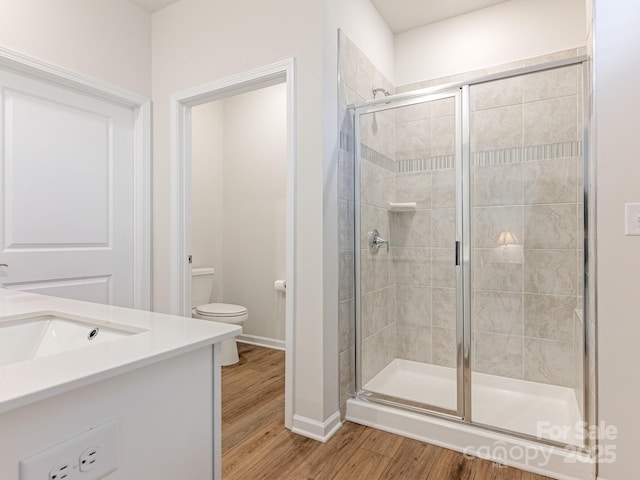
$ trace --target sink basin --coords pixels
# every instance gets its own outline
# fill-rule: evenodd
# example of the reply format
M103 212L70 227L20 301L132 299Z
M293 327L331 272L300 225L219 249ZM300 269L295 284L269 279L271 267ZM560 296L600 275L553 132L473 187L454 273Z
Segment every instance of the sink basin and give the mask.
M0 319L0 366L40 358L121 338L138 333L143 330L129 330L119 327L110 326L100 322L93 322L89 319L72 318L63 314L47 312L23 318Z

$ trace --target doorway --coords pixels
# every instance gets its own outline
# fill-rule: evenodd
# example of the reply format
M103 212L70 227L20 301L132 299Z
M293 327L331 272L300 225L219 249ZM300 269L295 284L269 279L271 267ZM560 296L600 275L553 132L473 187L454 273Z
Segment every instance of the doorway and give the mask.
M198 298L192 291L192 306L214 303L232 304L245 307L250 314L237 341L284 350L286 285L285 281L286 187L286 85L282 83L192 107L192 249L192 268L213 268L213 287L208 298Z
M172 313L191 317L191 273L193 254L192 221L194 209L192 203L192 162L193 108L279 85L284 87L286 103L286 157L284 169L286 173L286 199L284 203L284 278L274 278L270 281L286 280L286 293L284 301L285 398L285 426L291 429L293 388L293 335L295 295L295 272L294 263L295 241L295 187L294 183L295 175L294 61L291 59L176 93L172 97L172 179L173 183L172 234L172 296L171 301ZM241 241L260 243L260 232L250 231L244 234L252 236ZM268 184L270 178L256 179ZM240 272L240 278L248 274ZM271 293L274 287L271 283Z

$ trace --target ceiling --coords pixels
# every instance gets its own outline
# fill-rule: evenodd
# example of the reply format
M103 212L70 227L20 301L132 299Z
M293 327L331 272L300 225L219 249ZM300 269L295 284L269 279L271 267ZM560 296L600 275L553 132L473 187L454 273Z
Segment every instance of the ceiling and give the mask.
M153 13L167 6L177 2L178 0L129 0L150 13Z
M428 24L433 23L507 1L508 0L370 0L393 32L398 33ZM153 13L180 0L130 0L150 13Z
M370 0L394 34L468 13L490 6L505 2L506 0L389 0Z

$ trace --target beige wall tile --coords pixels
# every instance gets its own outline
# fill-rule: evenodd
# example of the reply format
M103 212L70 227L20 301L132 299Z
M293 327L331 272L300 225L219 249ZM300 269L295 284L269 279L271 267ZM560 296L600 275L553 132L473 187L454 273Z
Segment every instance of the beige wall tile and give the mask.
M341 272L339 278L339 301L347 300L354 297L354 283L355 279L354 274L354 253L351 251L343 251L339 253L339 271Z
M432 290L432 322L433 326L444 327L452 329L456 328L456 288L438 288L434 287Z
M414 105L400 107L395 109L396 121L398 123L405 122L428 119L431 118L431 106L432 102L425 102Z
M340 353L339 358L339 363L340 393L339 391L341 405L345 404L350 394L355 392L355 381L353 372L355 371L355 349L352 348Z
M455 254L453 246L450 248L432 248L432 283L433 287L447 287L452 288L456 287L456 277Z
M524 104L524 145L543 145L578 140L577 117L577 95L565 97L557 98Z
M456 199L455 176L455 172L453 170L437 170L432 173L432 208L454 208Z
M431 288L427 287L411 286L405 285L396 287L396 318L398 325L405 324L427 326L431 325Z
M391 118L378 112L372 112L360 116L361 139L361 143L369 147L375 151L393 160L396 152L395 145L395 121Z
M354 202L340 199L339 202L339 250L354 250Z
M441 366L455 368L457 364L456 335L456 329L432 327L432 363Z
M524 244L526 248L545 249L552 249L575 248L576 244L576 228L574 228L577 223L577 208L576 204L552 204L548 205L537 205L524 207Z
M565 158L563 159L545 160L526 162L523 166L523 178L524 204L549 203L574 203L577 195L577 180L576 176L577 158Z
M504 207L493 207L473 208L471 212L472 232L472 237L471 241L473 246L479 248L494 248L499 245L498 243L501 233L506 232L511 232L514 234L518 244L522 244L523 240L522 217L522 206L506 206Z
M477 111L471 114L471 152L488 151L523 146L523 105L515 105L510 106L486 110Z
M472 111L489 109L513 105L520 105L523 101L523 81L522 77L514 77L503 79L471 86L470 89L470 99Z
M553 340L525 338L524 363L524 376L525 380L569 387L573 387L573 366L572 351L573 347L572 342L565 342Z
M356 60L357 76L355 80L355 91L366 100L373 98L372 90L373 82L374 66L364 54L360 50L356 48Z
M392 248L392 282L399 286L403 285L424 286L431 286L431 249L427 248Z
M361 203L381 207L386 209L393 180L391 172L368 161L363 159L361 162L361 185L360 189L361 197Z
M340 77L343 83L355 90L358 82L358 49L346 36L340 35L339 62Z
M431 210L432 228L432 245L435 247L450 247L455 243L456 237L456 212L454 208L439 208Z
M404 212L391 214L391 245L398 247L426 247L431 245L431 210L417 210L413 212Z
M431 172L419 172L421 173L403 174L397 175L395 181L395 194L394 198L396 202L416 202L417 209L427 209L431 208L431 200L432 190L431 181L432 177Z
M431 112L432 118L454 115L455 113L455 101L454 97L447 98L430 102L432 111Z
M398 358L413 361L431 363L432 359L431 327L427 326L419 326L413 325L397 324L397 350Z
M353 153L340 149L339 152L339 171L338 178L339 198L354 201L354 164Z
M513 164L482 167L473 167L471 173L471 180L472 194L471 205L475 207L484 206L490 206L521 205L523 196L522 164L518 163Z
M472 322L476 330L482 332L499 333L513 335L522 335L523 331L523 302L521 293L503 292L474 291L472 301Z
M522 264L506 262L504 258L500 254L499 247L492 249L472 249L472 262L471 267L473 272L472 287L475 290L488 290L506 292L522 292L522 274L523 268Z
M339 332L339 352L342 352L354 346L355 342L355 301L353 298L339 303L339 314L338 318Z
M575 250L525 250L525 259L524 284L525 292L530 293L542 293L560 295L577 295L576 262L576 255Z
M475 358L471 369L478 372L515 378L523 378L523 341L521 336L517 336L478 332L475 336Z
M362 337L366 338L378 332L395 321L394 306L394 288L388 287L361 296L361 315Z
M531 102L578 94L578 85L577 66L573 65L560 68L533 73L523 76L524 86L524 102Z
M380 249L377 254L373 254L366 250L361 250L361 260L360 264L361 272L361 289L364 294L390 286L391 282L390 271L391 254L384 249Z
M455 152L455 117L451 115L452 116L445 116L432 119L431 148L431 156L453 155Z
M576 297L539 294L524 294L524 314L525 336L531 337L569 341L572 340L572 331L574 311L576 307Z
M423 157L431 157L431 119L424 120L420 120L408 122L396 123L395 132L395 157L397 160Z
M396 342L396 327L394 323L379 332L367 338L362 341L362 378L363 385L376 375L392 361L396 356L397 349Z

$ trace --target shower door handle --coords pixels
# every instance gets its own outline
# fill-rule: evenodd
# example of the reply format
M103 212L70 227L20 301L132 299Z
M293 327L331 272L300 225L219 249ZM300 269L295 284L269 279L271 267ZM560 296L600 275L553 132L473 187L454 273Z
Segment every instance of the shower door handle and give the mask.
M460 241L455 241L455 264L456 266L460 266L461 262L460 261Z

